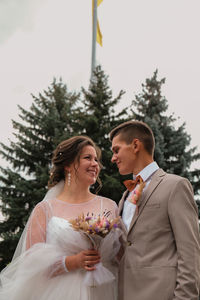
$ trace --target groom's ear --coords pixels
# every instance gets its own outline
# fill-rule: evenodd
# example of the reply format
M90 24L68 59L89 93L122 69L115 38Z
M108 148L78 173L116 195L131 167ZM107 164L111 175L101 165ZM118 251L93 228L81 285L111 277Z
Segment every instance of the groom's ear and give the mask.
M131 144L132 148L135 154L136 153L141 149L141 141L139 139L135 138L134 138Z

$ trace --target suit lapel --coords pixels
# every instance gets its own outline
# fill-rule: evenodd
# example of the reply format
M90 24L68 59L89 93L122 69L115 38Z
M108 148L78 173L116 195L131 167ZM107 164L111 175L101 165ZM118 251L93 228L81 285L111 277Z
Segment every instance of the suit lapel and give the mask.
M161 169L158 169L153 175L150 183L146 190L145 189L144 193L138 203L138 207L139 209L138 214L135 213L132 220L129 229L129 233L132 228L141 214L146 204L154 191L163 179L166 173Z
M126 198L128 195L129 191L127 190L126 190L123 195L119 203L119 215L122 216L123 209L124 205L124 202ZM128 232L126 227L122 219L121 220L121 224L122 230L123 230L126 235L127 233Z
M123 208L124 206L124 202L127 196L128 196L128 192L130 191L126 190L123 194L123 195L120 201L118 206L119 208L119 215L122 215Z

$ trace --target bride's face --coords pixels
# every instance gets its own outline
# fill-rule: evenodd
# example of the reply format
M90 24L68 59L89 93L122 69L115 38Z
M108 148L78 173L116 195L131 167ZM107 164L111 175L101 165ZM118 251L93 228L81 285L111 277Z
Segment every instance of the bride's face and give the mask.
M94 147L93 147L89 145L83 148L80 154L80 156L79 161L76 161L71 167L71 179L78 183L84 184L88 186L89 186L95 183L99 173L100 169L96 151Z

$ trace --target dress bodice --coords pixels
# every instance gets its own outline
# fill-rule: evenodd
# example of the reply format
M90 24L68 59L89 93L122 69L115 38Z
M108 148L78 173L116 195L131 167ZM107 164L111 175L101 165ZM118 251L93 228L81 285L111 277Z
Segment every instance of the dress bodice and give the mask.
M72 230L70 224L66 219L54 216L49 220L47 227L46 243L47 242L48 243L56 245L61 239L62 241L62 236L64 235L66 230Z
M47 227L47 229L46 242L57 247L63 251L66 255L72 255L78 253L82 250L84 249L88 249L92 246L89 240L85 235L73 229L70 224L66 219L54 216L49 220Z

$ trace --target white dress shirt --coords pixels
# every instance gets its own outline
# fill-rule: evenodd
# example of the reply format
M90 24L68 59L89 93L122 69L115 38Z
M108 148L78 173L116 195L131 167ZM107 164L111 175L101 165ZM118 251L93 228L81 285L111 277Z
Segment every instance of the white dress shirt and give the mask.
M122 216L123 221L127 229L128 231L135 212L136 207L137 206L129 201L129 200L132 196L133 193L137 186L135 188L129 195L125 201L124 204ZM143 190L144 191L148 186L151 180L153 173L159 169L159 167L156 162L153 162L148 165L140 172L135 176L134 174L133 177L134 181L138 175L140 175L146 184Z

